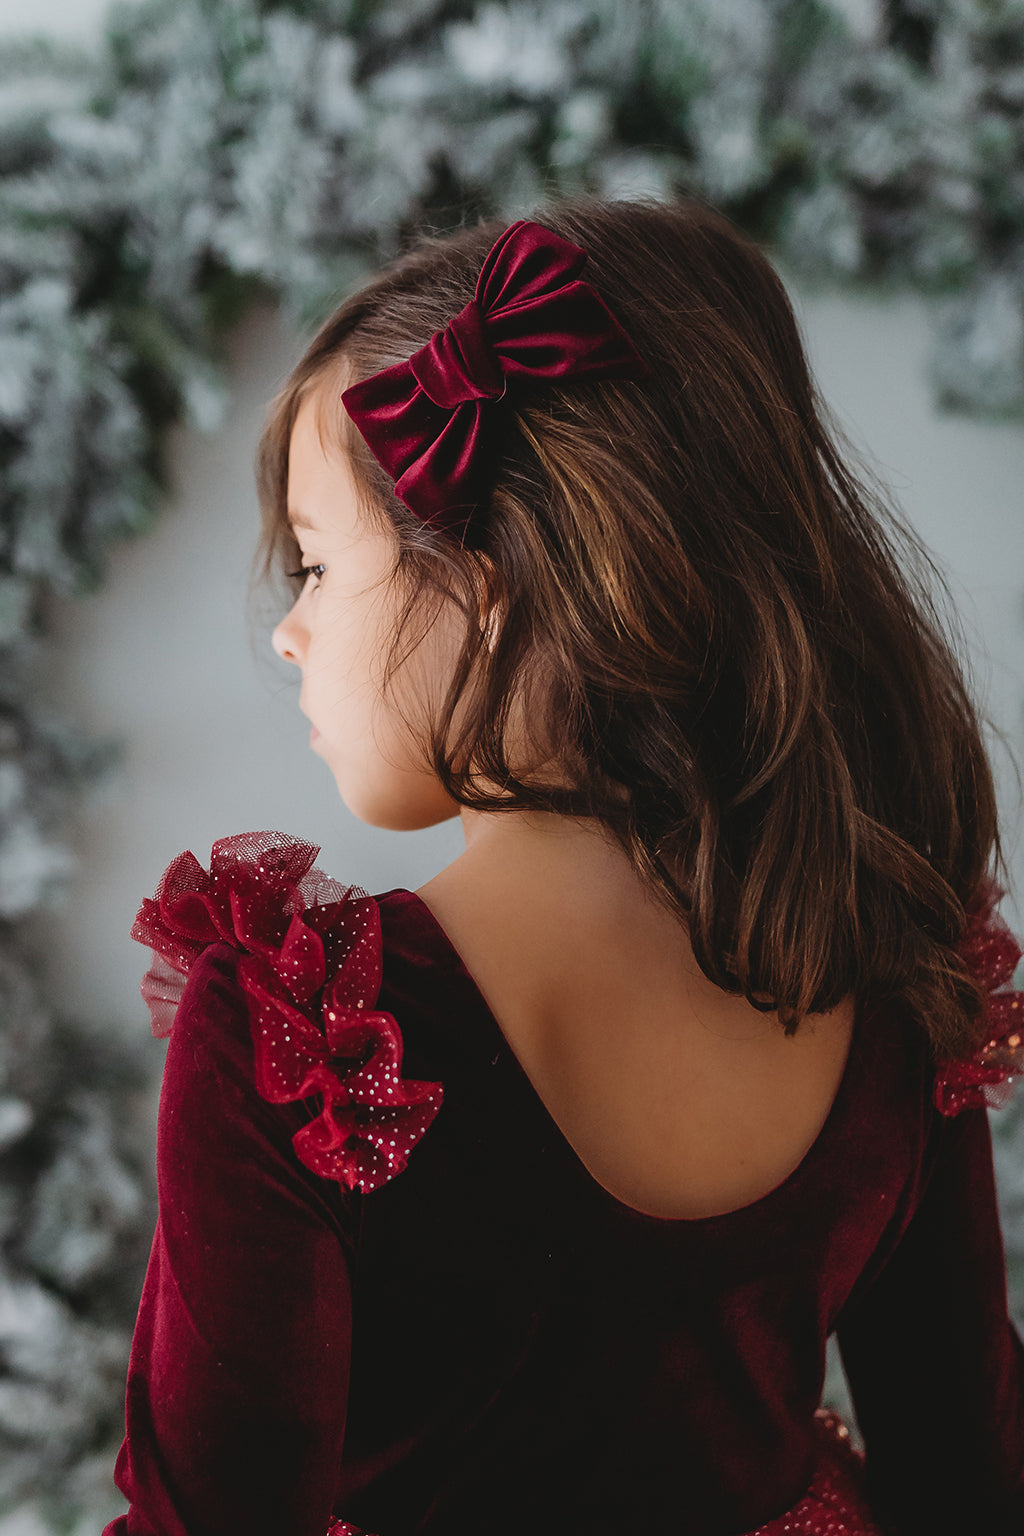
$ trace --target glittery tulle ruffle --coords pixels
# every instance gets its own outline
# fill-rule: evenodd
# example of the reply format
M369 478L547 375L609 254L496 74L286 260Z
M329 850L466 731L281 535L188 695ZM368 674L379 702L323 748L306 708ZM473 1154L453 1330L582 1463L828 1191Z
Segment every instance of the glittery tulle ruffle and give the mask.
M1006 893L991 876L986 876L968 913L966 929L957 948L988 994L985 1015L987 1030L984 1044L969 1058L942 1063L935 1077L934 1102L943 1115L952 1116L969 1107L1003 1108L1016 1090L1016 1078L1024 1074L1024 993L1008 987L1023 950L1003 918L993 910Z
M818 1465L806 1494L789 1510L745 1536L884 1536L884 1532L873 1518L863 1487L864 1455L852 1445L849 1429L840 1416L831 1409L819 1408L814 1416L819 1448Z
M155 1037L169 1035L191 965L208 944L226 941L244 952L236 973L248 1001L258 1092L274 1104L322 1095L322 1112L292 1138L297 1156L312 1171L368 1193L404 1169L409 1153L437 1114L443 1098L442 1084L401 1078L402 1036L394 1016L373 1009L383 979L379 908L361 887L340 885L313 865L320 848L271 830L225 837L213 844L209 872L186 849L166 868L153 897L143 899L130 935L153 950L153 961L141 985Z
M808 1490L794 1507L743 1536L886 1536L873 1518L863 1488L864 1456L852 1445L849 1429L838 1414L831 1409L819 1408L815 1415L815 1429L819 1450L817 1467ZM330 1526L324 1536L378 1536L349 1522L337 1521Z

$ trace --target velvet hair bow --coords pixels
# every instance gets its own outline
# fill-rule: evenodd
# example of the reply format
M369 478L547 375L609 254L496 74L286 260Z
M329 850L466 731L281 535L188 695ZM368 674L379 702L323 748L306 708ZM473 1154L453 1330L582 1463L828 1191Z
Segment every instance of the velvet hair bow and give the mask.
M482 265L473 299L442 329L408 359L357 382L343 392L341 402L377 460L395 481L395 495L424 521L429 519L464 544L474 510L488 499L501 449L501 422L493 407L506 393L509 378L556 380L568 377L646 376L652 371L593 286L578 276L587 260L586 251L537 223L523 218L508 226L491 248Z

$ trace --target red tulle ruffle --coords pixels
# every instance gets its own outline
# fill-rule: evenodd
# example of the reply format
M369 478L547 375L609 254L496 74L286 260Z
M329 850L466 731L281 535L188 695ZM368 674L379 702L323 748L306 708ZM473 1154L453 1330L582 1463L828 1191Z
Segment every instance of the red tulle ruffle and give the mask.
M397 1175L443 1103L442 1084L401 1078L402 1034L393 1015L373 1010L382 982L382 949L379 911L375 900L359 887L341 885L313 866L320 847L271 831L232 835L213 843L209 872L186 849L166 868L153 898L143 899L130 935L153 950L153 961L141 985L156 1037L169 1035L190 967L207 945L224 941L244 952L236 973L248 1000L257 1089L268 1102L281 1103L321 1095L322 1111L292 1139L298 1157L313 1171L368 1193Z
M1003 1108L1015 1092L1017 1076L1024 1075L1024 992L1010 989L1009 984L1022 954L1021 946L1003 918L993 910L1006 893L991 876L986 876L969 911L966 929L957 949L987 992L985 1015L987 1033L983 1045L970 1057L943 1063L935 1077L934 1102L942 1113L950 1117L969 1107Z

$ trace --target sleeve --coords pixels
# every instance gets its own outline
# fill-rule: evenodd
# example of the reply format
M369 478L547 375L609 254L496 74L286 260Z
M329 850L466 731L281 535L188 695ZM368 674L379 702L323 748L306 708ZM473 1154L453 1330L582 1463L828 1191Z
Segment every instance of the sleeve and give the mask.
M131 1508L106 1526L103 1536L314 1536L324 1536L330 1525L345 1430L349 1379L353 1264L361 1196L305 1168L295 1154L291 1138L311 1117L302 1104L271 1104L256 1092L246 997L235 974L239 953L226 943L208 947L193 966L177 1014L164 1066L157 1125L158 1217L131 1348L126 1387L126 1429L113 1477Z
M850 1300L837 1322L836 1335L865 1450L868 1493L887 1533L897 1536L1020 1536L1024 1529L1024 1344L1008 1312L1006 1269L987 1109L978 1105L949 1118L936 1115L937 1146L925 1192L888 1261L862 1294Z

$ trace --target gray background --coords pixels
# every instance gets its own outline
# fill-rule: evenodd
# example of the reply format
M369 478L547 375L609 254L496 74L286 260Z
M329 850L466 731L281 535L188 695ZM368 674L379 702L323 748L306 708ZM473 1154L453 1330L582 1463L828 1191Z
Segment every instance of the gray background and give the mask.
M246 586L259 526L251 464L263 409L301 350L301 338L286 330L271 309L251 314L231 342L233 399L226 421L211 437L180 429L168 443L174 490L154 533L114 550L105 587L93 597L48 606L52 641L40 656L35 683L50 702L91 734L119 736L128 747L124 767L104 793L82 809L72 837L77 862L59 910L31 919L28 940L46 965L50 995L58 1008L129 1031L148 1030L148 1014L137 991L149 954L128 937L136 910L172 857L187 846L204 865L216 837L269 827L321 844L320 866L336 878L374 892L421 885L462 850L459 819L421 832L391 832L365 826L345 808L326 765L308 748L308 724L298 711L299 673L273 656L269 633L280 614L266 611L250 633L246 623ZM852 440L888 485L947 573L967 635L978 695L1019 763L1024 757L1024 435L1020 423L982 423L934 412L923 372L930 328L926 304L913 294L884 298L804 292L780 266L804 333L813 371ZM87 43L105 6L92 0L2 0L0 27L11 33L40 27ZM1019 788L1005 747L991 740L1015 885L1001 911L1020 933L1024 882Z

